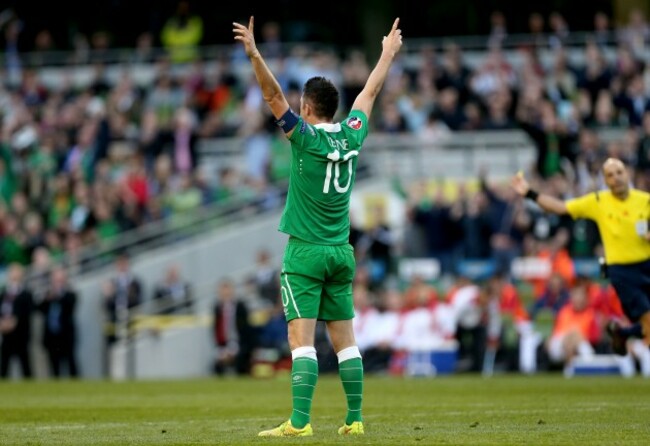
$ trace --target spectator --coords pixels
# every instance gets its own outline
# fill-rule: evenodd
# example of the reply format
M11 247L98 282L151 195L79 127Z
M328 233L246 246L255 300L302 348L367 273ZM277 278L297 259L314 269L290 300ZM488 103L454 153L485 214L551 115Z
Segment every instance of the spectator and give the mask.
M353 286L353 298L355 313L353 321L353 328L357 342L362 353L368 345L368 341L366 333L374 323L375 317L378 313L377 309L374 304L372 295L365 283L358 283Z
M555 316L559 311L568 301L571 288L568 287L563 277L558 273L553 273L550 277L542 294L536 297L534 303L529 311L531 319L534 321L538 313L543 310L547 309L552 311Z
M153 298L157 306L156 313L161 314L182 314L191 312L194 302L191 288L189 283L185 282L181 277L178 265L171 265L167 270L164 278L162 282L155 287Z
M556 49L564 47L566 45L570 35L569 27L567 21L561 13L557 11L553 11L549 16L549 25L551 33L549 40L549 45L551 49Z
M21 75L22 63L19 52L19 39L24 27L24 23L12 8L7 8L0 12L0 31L3 32L5 45L4 50L4 64L6 71L9 84L16 84Z
M372 317L365 321L363 328L359 330L363 332L363 336L357 338L362 349L362 339L364 342L363 348L364 368L365 373L371 373L375 372L379 373L386 372L389 368L391 359L395 352L395 340L398 335L401 324L402 300L399 291L394 289L387 289L382 291L381 297L375 311L372 312Z
M44 319L43 344L48 355L51 376L58 378L63 374L61 367L67 368L67 374L71 377L77 377L79 373L77 365L75 349L76 345L76 325L74 320L77 300L77 294L69 285L66 271L61 267L56 267L51 271L50 286L37 308L42 312Z
M453 337L455 329L453 307L445 303L431 302L431 293L416 293L412 307L404 307L401 315L399 328L393 344L395 350L407 353L407 364L405 372L409 374L431 374L436 372L431 366L430 357L431 352L444 346ZM424 355L425 361L419 361L419 355Z
M529 41L528 45L534 48L545 48L547 43L544 33L545 33L545 22L544 17L540 12L535 11L530 14L528 18L528 27Z
M434 117L445 124L449 129L455 131L461 129L465 121L465 118L459 99L458 91L452 87L448 87L439 92L438 107L434 113Z
M462 235L462 228L459 223L462 217L456 205L452 207L444 193L443 188L439 186L432 201L418 192L411 195L408 211L408 216L415 226L421 229L425 240L426 256L437 259L440 263L442 275L453 274L455 266L454 257Z
M635 176L634 181L637 187L644 190L650 190L650 111L646 111L643 116L641 134L636 150L636 154L635 158L636 162L635 167Z
M608 15L601 11L597 11L594 16L593 23L594 28L593 31L594 36L594 40L597 45L603 49L611 44L613 40L613 33L611 28L610 19Z
M117 340L125 340L128 335L128 326L132 319L131 310L142 302L143 289L139 278L131 272L129 257L127 253L121 253L115 261L115 274L109 281L104 283L103 288L103 292L104 304L107 316L106 339L109 346Z
M500 350L507 355L507 367L517 367L522 373L533 373L537 370L536 352L541 340L540 336L534 331L532 322L515 286L505 279L503 275L496 274L487 281L483 297L488 300L484 302L487 321L487 343L488 353L495 353ZM517 359L518 366L514 366L513 358ZM486 361L484 361L484 373L485 371Z
M496 46L501 46L508 35L506 18L502 11L496 10L490 14L490 30L488 40L488 47L495 45Z
M371 226L360 235L359 239L355 241L355 255L358 263L367 263L370 271L371 287L374 288L381 286L388 276L392 271L393 256L395 241L394 235L387 221L385 208L377 204L371 211L372 219Z
M144 32L137 36L134 53L132 59L133 63L150 63L154 61L156 57L156 52L153 47L154 47L154 37L152 33L148 32Z
M592 42L587 42L585 49L585 59L584 66L578 71L578 88L583 89L588 93L592 103L594 103L600 91L608 89L611 85L613 74L601 48Z
M263 302L264 302L272 308L280 302L280 270L272 264L270 251L266 249L261 249L257 252L255 273L253 279L259 295Z
M34 303L31 291L25 287L24 278L24 267L14 262L8 267L6 284L0 292L0 333L2 337L0 348L0 378L8 378L10 362L14 357L19 360L23 378L32 378L32 367L29 352L31 333L31 321Z
M194 172L198 164L197 137L195 130L194 118L190 110L186 108L180 108L176 113L174 121L174 128L172 154L175 172L181 174L190 174Z
M646 92L642 74L638 73L633 75L626 87L621 93L614 98L614 103L625 115L626 119L630 126L639 127L641 126L644 113L650 110L650 99Z
M535 297L541 296L550 278L553 274L557 274L561 276L565 283L570 287L574 284L576 276L574 260L570 257L567 247L568 237L568 231L562 227L555 236L546 242L536 241L537 250L533 255L529 254L530 257L534 257L542 262L548 262L549 269L548 274L541 274L534 278L528 279L533 287L533 293Z
M513 201L514 196L501 184L489 185L486 170L482 169L479 175L481 190L489 201L489 210L487 216L491 230L491 236L490 243L492 258L495 263L496 272L506 275L510 275L510 265L513 259L520 253L523 235L530 227L530 219Z
M570 301L564 305L558 314L551 337L548 341L546 346L548 354L551 360L557 363L562 363L567 367L570 363L571 359L576 356L589 357L595 354L593 344L599 340L600 335L595 312L588 304L587 289L587 282L581 281L571 291Z
M259 347L272 349L277 353L278 361L291 357L288 341L288 327L284 313L284 309L282 304L279 300L270 310L268 319L259 332L258 340Z
M621 29L619 39L621 42L631 47L635 54L641 55L645 49L645 46L650 38L650 26L648 23L642 10L633 7L629 12L629 19L628 24Z
M577 96L576 88L577 78L575 71L570 62L566 49L562 48L555 51L553 63L551 68L545 75L543 79L546 91L551 100L558 105ZM524 90L529 86L523 86Z
M180 0L177 4L175 13L169 17L163 27L160 37L161 41L168 52L172 63L185 63L193 61L199 56L199 50L198 46L203 38L203 22L201 17L191 11L190 2L187 0Z
M423 277L415 273L411 278L409 283L403 293L403 303L402 307L404 311L409 311L420 307L433 308L436 306L438 299L438 292L435 287L423 279Z
M455 338L459 341L459 361L458 370L476 372L481 371L484 359L487 339L487 329L483 319L485 302L487 297L485 289L478 286L467 277L459 275L448 291L445 300L452 307L456 326Z
M217 353L214 368L215 373L222 375L231 370L240 375L249 374L251 363L251 356L255 345L255 341L249 319L249 312L245 303L237 298L234 284L231 279L227 278L219 282L217 290L217 299L214 309L214 320L213 324L215 345Z
M160 72L152 88L147 90L144 103L144 113L153 112L155 117L149 117L154 122L147 125L154 125L161 132L168 137L174 128L174 120L176 112L185 105L187 98L187 94L178 85L176 81L168 71L164 70Z
M202 194L200 189L195 185L191 174L185 173L180 176L178 190L170 191L164 199L164 203L170 215L171 223L174 227L182 227L185 223L189 221L192 216L192 212L200 208L202 201Z

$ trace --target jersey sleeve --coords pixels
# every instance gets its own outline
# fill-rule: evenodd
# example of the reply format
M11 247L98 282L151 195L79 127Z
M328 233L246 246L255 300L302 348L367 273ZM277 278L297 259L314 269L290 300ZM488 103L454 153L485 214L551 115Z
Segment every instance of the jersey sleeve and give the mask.
M305 122L303 118L299 117L298 123L289 139L294 147L301 149L319 147L320 136L312 126Z
M584 218L594 220L596 220L598 207L598 196L596 191L577 198L568 200L566 203L566 207L569 214L573 219Z
M346 119L341 124L347 135L348 139L351 143L351 148L359 150L368 133L368 120L366 114L359 110L352 110Z

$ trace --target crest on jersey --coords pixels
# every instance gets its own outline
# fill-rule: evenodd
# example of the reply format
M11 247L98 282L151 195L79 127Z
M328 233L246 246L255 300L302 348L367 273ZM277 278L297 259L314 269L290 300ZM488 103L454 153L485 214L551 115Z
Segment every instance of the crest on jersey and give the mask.
M362 120L357 117L352 116L354 117L349 117L347 121L347 125L351 128L355 130L360 130L362 126Z

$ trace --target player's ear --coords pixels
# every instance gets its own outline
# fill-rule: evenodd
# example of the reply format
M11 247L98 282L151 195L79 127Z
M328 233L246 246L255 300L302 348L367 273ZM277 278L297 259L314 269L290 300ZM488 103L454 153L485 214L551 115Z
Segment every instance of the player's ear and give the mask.
M302 101L301 108L301 112L300 114L306 117L310 116L312 114L313 110L313 109L308 101Z

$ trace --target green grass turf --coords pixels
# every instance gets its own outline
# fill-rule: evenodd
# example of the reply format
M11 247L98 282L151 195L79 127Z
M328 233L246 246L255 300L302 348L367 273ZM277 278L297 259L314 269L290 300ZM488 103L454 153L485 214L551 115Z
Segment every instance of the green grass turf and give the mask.
M0 445L205 445L298 444L448 445L650 445L650 380L639 378L625 379L618 377L577 377L566 379L559 375L522 376L506 375L487 378L470 375L429 378L366 378L364 407L366 432L365 437L339 437L335 430L343 422L345 401L337 375L327 375L319 379L312 411L313 438L273 439L255 437L259 430L271 427L285 420L290 413L289 378L261 380L231 378L157 382L47 381L0 383Z

